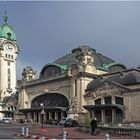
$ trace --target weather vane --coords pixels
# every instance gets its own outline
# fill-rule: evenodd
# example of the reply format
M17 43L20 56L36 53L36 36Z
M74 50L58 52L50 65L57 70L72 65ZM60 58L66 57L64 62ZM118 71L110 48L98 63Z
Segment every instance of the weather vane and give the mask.
M5 13L3 17L4 22L7 22L8 16L7 18L6 11L5 9Z

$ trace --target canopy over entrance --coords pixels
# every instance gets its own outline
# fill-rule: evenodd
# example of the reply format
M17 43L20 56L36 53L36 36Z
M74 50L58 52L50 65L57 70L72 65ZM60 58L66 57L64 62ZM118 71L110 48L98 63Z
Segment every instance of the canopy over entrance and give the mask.
M124 111L124 106L123 105L113 104L102 104L98 105L87 105L83 106L86 110L90 111L96 109L96 110L99 109L104 109L113 108L120 109L123 113Z

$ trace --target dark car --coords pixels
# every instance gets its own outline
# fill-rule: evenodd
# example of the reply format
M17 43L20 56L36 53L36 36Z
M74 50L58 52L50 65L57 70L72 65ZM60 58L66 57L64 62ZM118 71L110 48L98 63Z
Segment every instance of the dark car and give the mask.
M44 123L47 124L52 125L53 124L53 120L51 119L46 120Z
M53 125L57 125L58 123L58 121L57 120L49 119L44 122L46 124Z
M78 126L78 122L75 120L71 118L64 118L66 119L63 118L59 123L61 124L59 125L64 125L66 127L77 127Z

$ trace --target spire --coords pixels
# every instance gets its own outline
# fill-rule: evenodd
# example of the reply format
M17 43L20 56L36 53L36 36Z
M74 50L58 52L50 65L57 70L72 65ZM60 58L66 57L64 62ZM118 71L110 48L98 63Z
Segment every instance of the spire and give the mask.
M6 23L8 18L8 16L6 14L6 9L5 11L5 15L3 17L4 22Z

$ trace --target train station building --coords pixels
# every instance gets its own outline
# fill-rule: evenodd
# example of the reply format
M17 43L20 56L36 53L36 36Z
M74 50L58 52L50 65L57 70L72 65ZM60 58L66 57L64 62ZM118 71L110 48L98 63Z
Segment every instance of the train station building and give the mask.
M86 45L82 45L72 50L65 55L52 61L51 63L47 62L40 70L39 76L40 77L36 78L36 71L30 66L24 67L22 74L22 79L17 81L17 86L16 83L16 61L19 50L16 40L16 35L11 26L7 25L7 16L4 16L4 23L0 27L0 97L0 114L6 117L14 117L15 114L22 114L27 120L31 120L35 123L41 123L41 117L43 114L43 120L47 121L49 119L55 120L59 120L65 117L70 117L80 122L84 122L87 114L90 114L90 117L96 117L98 121L102 124L109 123L139 123L140 121L140 69L140 67L128 69L124 64L117 62L106 56L96 51L96 49L92 47Z

